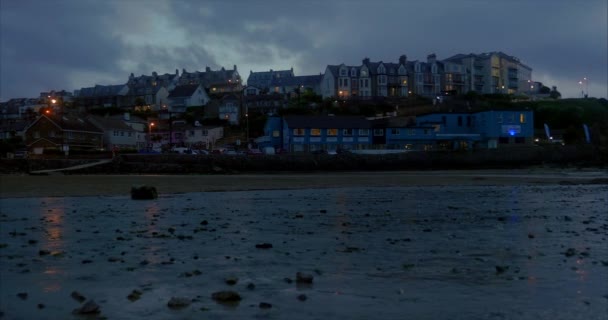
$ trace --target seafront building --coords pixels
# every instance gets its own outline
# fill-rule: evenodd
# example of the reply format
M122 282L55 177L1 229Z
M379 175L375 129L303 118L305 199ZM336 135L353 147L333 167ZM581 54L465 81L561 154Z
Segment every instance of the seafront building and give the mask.
M270 117L265 126L265 135L255 140L260 146L286 150L290 152L313 152L321 150L429 150L459 150L492 149L514 146L531 145L533 141L533 112L528 110L492 110L488 111L465 113L432 113L406 118L392 117L367 119L361 116L316 116L294 115L282 117Z

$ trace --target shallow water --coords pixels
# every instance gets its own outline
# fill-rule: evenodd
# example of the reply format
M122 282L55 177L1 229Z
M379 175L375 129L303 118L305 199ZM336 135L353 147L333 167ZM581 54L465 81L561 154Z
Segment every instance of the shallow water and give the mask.
M232 319L249 318L274 319L399 319L605 319L608 308L608 186L589 185L585 186L481 186L417 187L190 193L162 196L154 201L134 201L126 197L87 197L3 199L0 208L0 309L5 319L83 319L70 313L81 304L69 296L74 289L101 306L101 316L110 319ZM243 297L238 305L224 306L210 299L212 292L233 289ZM287 282L299 271L314 275L314 283L306 287ZM173 296L194 299L191 305L179 310L168 309L167 302ZM134 288L142 292L141 299L131 302L126 297ZM239 277L237 285L226 285L225 277ZM258 243L272 243L272 249L255 249ZM259 309L260 301L273 304L271 309ZM301 294L308 296L306 302L296 299ZM249 283L255 284L255 290L247 289ZM16 296L25 291L27 299Z

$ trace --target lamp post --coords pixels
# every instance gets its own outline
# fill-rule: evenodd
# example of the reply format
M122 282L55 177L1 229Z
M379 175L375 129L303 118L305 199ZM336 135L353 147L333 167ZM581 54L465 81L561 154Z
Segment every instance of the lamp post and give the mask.
M151 132L152 134L152 129L155 124L154 122L151 122L149 125L148 143L149 148L148 146L149 151L153 150L152 149L152 139Z

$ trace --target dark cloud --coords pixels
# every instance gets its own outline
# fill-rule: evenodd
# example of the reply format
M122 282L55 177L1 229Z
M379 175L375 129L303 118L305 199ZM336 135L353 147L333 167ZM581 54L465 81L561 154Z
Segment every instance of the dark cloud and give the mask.
M324 71L326 65L344 63L358 65L365 56L375 60L396 61L401 54L406 54L410 60L425 60L428 53L436 53L440 59L459 53L501 51L516 56L534 69L533 77L553 82L546 85L557 85L565 96L576 96L578 78L586 76L591 79L590 90L593 95L607 96L607 26L608 5L605 0L571 1L564 0L508 1L464 0L399 1L395 0L373 1L359 0L255 1L123 0L94 1L64 0L42 1L14 1L0 0L0 100L21 96L34 96L41 91L55 88L71 90L100 83L124 83L130 73L149 74L153 71L174 73L175 69L202 70L206 66L231 68L235 63L245 79L250 70L285 69L293 67L296 74L317 74Z

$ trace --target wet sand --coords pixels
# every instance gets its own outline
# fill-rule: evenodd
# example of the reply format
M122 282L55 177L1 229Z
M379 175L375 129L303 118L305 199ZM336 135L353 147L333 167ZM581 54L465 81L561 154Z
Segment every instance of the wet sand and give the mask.
M2 319L292 319L521 319L604 320L608 306L608 215L608 185L575 185L557 184L563 177L521 177L513 173L507 178L494 178L491 173L473 175L437 177L432 174L397 173L275 176L279 182L257 176L234 176L150 177L142 182L157 183L162 192L158 200L133 201L123 189L139 177L69 176L23 178L45 181L44 193L120 192L119 196L41 197L2 198L0 212L0 313ZM252 188L321 186L325 188L219 192L165 193L162 188L205 189L205 183L222 180ZM382 187L375 186L326 188L332 183L351 183L451 183L455 185ZM224 289L237 292L242 299L239 303L223 304L213 299L213 294ZM72 315L72 310L82 307L90 299L100 306L99 316ZM312 284L296 284L297 271L314 276ZM189 304L177 309L167 306L174 296ZM72 297L73 290L86 298L82 302ZM141 294L131 299L134 289ZM215 188L231 186L225 182ZM74 189L74 180L82 190Z
M565 184L586 184L599 179L608 179L608 172L600 170L573 170L523 169L517 170L416 171L400 172L381 172L303 173L212 175L71 175L55 174L47 176L13 175L0 175L0 198L31 197L52 197L110 195L127 195L132 185L146 184L156 187L160 194L170 194L190 192L267 190L304 189L354 187L384 187L468 185L472 186L491 185L542 185Z

